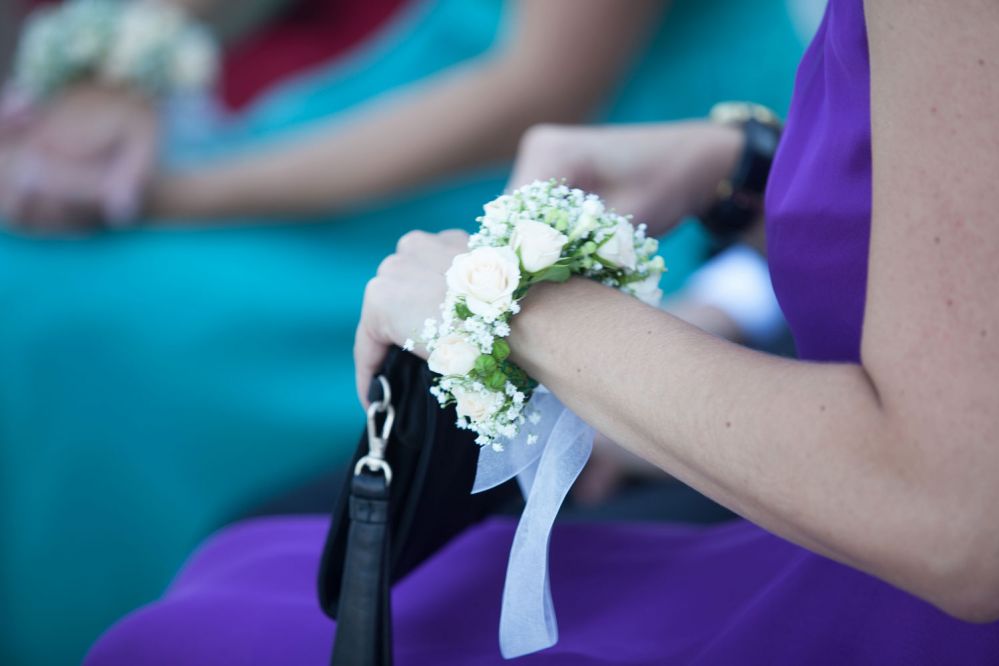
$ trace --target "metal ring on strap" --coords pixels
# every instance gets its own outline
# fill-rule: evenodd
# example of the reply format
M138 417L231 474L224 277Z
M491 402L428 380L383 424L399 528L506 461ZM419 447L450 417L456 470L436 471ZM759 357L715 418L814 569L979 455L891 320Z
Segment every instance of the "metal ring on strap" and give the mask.
M357 462L354 471L355 476L360 474L365 467L372 472L380 472L384 475L387 485L391 485L392 471L385 458L385 451L395 418L395 410L391 403L391 388L387 380L382 374L376 378L381 383L382 393L382 399L371 404L367 411L367 431L369 447L369 452ZM379 433L376 418L378 414L386 414Z

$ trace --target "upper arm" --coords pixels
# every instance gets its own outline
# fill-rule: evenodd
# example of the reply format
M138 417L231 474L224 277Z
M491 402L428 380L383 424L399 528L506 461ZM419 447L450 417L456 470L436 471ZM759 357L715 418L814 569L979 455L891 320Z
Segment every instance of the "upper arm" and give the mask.
M934 467L926 490L948 501L958 487L968 521L986 520L999 485L999 200L999 2L988 0L931 1L868 0L865 6L870 47L873 180L873 209L867 299L862 347L863 362L881 398L882 409L907 455Z
M206 22L225 40L235 40L258 28L271 19L280 11L296 0L172 0L172 2L188 12Z
M548 95L577 103L595 103L615 84L624 69L646 43L661 18L668 3L663 0L519 0L511 4L510 29L502 46L502 56L522 80L527 79Z

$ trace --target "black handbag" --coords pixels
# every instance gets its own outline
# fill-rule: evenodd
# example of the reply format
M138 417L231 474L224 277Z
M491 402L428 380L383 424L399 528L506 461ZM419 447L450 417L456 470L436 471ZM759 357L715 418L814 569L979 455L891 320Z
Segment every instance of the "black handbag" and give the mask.
M323 611L338 622L331 663L335 666L387 666L392 663L390 587L463 530L506 505L513 505L519 495L514 482L471 496L479 451L472 432L458 429L453 407L443 410L429 391L434 376L423 360L398 348L392 348L370 390L367 428L350 465L348 477L335 508L320 565L319 596Z

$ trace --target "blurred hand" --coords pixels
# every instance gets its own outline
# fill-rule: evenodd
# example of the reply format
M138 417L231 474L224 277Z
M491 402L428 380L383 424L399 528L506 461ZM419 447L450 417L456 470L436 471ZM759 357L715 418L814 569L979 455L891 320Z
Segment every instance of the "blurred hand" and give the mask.
M597 505L607 501L628 481L640 479L664 482L673 479L666 472L612 441L601 433L596 433L591 456L572 489L573 499L581 505L588 506Z
M565 178L570 185L599 194L609 206L621 213L634 215L636 222L648 224L652 235L662 235L684 217L702 211L713 199L718 183L732 171L741 149L742 139L740 130L704 121L636 125L576 126L541 125L531 129L522 140L510 187L518 187L536 179Z
M440 319L440 306L446 294L445 274L455 256L467 251L468 233L452 230L434 234L418 231L409 232L399 241L396 252L382 261L376 276L366 286L361 318L356 334L354 352L357 391L362 404L366 406L369 384L391 345L402 346L407 339L419 340L426 319ZM426 358L426 349L418 344L414 352Z
M0 122L0 210L14 228L24 232L41 234L86 232L103 226L125 223L137 215L155 164L157 128L155 111L148 101L129 91L86 85L71 89L27 118Z

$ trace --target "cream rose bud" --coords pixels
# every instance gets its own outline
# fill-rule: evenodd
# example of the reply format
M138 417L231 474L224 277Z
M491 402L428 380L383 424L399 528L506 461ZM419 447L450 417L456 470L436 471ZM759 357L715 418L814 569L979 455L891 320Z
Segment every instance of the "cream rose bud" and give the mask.
M604 214L605 209L603 204L598 199L592 198L585 200L581 207L581 213L571 228L569 239L574 240L581 238L587 235L597 228L598 224L598 217Z
M510 307L513 293L519 285L520 279L519 259L510 247L480 247L467 253L456 256L446 275L448 289L457 296L464 297L466 305L472 313L490 319L496 318Z
M598 217L604 214L605 208L602 202L598 198L592 197L586 199L582 205L582 210L583 214L589 215L594 217Z
M437 340L434 350L427 359L430 370L438 374L448 376L459 376L468 374L474 367L480 352L478 348L459 335L452 333Z
M627 221L621 220L610 237L600 245L597 251L597 256L606 262L620 268L634 270L636 266L636 255L634 245L634 227Z
M643 280L632 284L632 289L635 296L647 304L654 306L658 306L662 300L663 292L659 287L661 275L659 272L655 272Z
M451 391L456 401L456 411L459 417L464 417L474 422L488 420L502 407L505 401L504 394L486 389L478 391L461 387L456 387Z
M522 266L529 272L534 273L549 267L560 259L563 248L568 241L568 237L547 224L535 221L521 221L516 224L510 242L512 248L519 254Z

